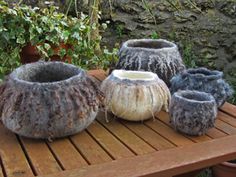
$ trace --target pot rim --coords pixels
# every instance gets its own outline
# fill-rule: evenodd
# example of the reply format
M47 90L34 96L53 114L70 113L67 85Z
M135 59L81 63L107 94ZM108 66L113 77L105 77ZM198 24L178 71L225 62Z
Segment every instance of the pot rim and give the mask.
M122 47L124 47L128 49L133 50L137 49L147 51L157 51L159 52L163 50L177 49L177 45L172 42L168 41L164 39L130 39L123 43ZM148 43L152 42L157 43L163 43L169 45L169 47L156 48L152 48L138 47L133 47L128 45L134 44L139 42Z
M236 168L236 163L232 163L227 161L226 162L222 162L221 165L228 166L235 168Z
M196 78L200 78L215 79L219 79L223 77L223 72L215 70L210 70L206 68L202 67L198 68L192 68L188 69L183 72L183 76L187 76L188 75Z
M188 103L189 102L202 104L203 103L210 103L215 102L215 100L213 96L211 94L204 92L193 90L180 90L176 92L175 92L173 96L174 96L180 100L184 100L183 101ZM201 100L198 100L194 98L202 98ZM189 98L186 96L192 96L193 98Z
M37 61L39 62L35 62L23 65L15 69L9 76L11 79L19 84L22 84L30 86L34 85L49 86L54 86L60 84L64 82L68 82L82 75L85 71L82 69L75 66L71 64L66 63L58 61ZM76 70L76 73L72 76L68 78L62 80L50 82L33 82L21 79L18 76L18 75L23 69L23 73L26 68L30 68L38 65L47 65L45 66L52 65L60 65L68 67L70 67Z
M140 71L124 70L113 70L112 75L117 78L121 80L139 81L151 81L157 78L159 79L157 75L157 74L151 72L145 71ZM134 77L131 76L133 75ZM132 77L127 77L130 76ZM136 76L138 77L135 77ZM142 76L144 77L141 77Z

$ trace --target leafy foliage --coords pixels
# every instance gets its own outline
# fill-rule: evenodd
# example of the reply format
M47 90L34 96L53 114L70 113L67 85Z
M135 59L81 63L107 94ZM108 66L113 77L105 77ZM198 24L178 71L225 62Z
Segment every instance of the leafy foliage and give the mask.
M157 32L153 32L151 35L151 39L159 39L160 37L160 36Z
M196 60L197 62L197 58L195 54L193 53L192 46L190 43L184 42L183 51L182 56L183 54L183 60L186 66L190 68L195 68L197 67Z
M66 56L72 57L72 63L88 69L95 68L107 68L112 60L116 60L116 52L114 49L111 53L105 48L99 56L95 52L95 47L100 44L101 36L97 36L97 39L90 40L89 34L93 31L92 30L97 28L97 24L90 25L88 16L82 13L81 13L79 18L71 17L57 11L57 7L53 6L44 9L36 8L38 7L32 8L25 5L19 6L15 5L12 9L2 0L0 0L0 64L1 62L0 71L1 74L6 74L16 67L20 65L20 53L22 48L28 44L35 46L40 54L42 59L50 60L51 56L55 55L55 50L52 49L63 43L72 47L67 50L62 48L57 54L62 58Z

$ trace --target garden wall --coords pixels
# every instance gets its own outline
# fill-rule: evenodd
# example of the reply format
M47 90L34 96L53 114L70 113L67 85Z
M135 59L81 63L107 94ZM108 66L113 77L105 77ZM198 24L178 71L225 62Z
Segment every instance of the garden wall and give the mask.
M195 1L185 0L179 1L173 0L169 1L165 0L113 0L111 18L114 23L113 34L110 30L110 35L106 33L107 42L111 41L114 43L118 40L114 38L113 39L114 33L123 38L143 38L153 36L153 37L157 36L175 41L181 46L185 45L184 54L187 58L189 55L189 48L192 48L194 53L196 56L196 63L199 64L222 70L227 74L227 78L236 83L236 0L220 0L216 1L212 0L193 0ZM109 4L106 4L105 12L110 11ZM108 18L108 15L104 16Z
M110 20L110 27L107 31L103 33L104 38L103 43L108 46L112 46L125 40L131 38L141 38L154 37L166 38L174 41L178 43L186 60L193 58L191 51L196 55L195 61L188 61L189 65L202 65L222 70L226 73L228 79L236 84L236 0L102 0L101 4L102 16L103 21ZM78 0L78 8L84 10L88 9L88 0ZM25 0L25 2L34 5L43 5L45 1L35 0ZM64 8L66 3L67 5L69 0L57 0L55 3ZM72 6L72 11L74 7Z

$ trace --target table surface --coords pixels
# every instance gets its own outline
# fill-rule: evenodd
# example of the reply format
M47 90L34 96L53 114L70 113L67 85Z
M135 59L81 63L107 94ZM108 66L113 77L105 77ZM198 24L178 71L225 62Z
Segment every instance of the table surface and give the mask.
M236 106L226 103L218 110L218 115L214 128L210 129L207 134L199 137L183 135L173 130L169 123L169 117L167 113L163 111L155 115L155 119L142 122L130 122L118 119L111 115L108 116L109 122L107 123L102 112L98 114L96 119L85 131L69 137L55 140L51 142L44 140L36 140L24 138L12 133L8 130L0 123L0 177L22 177L37 176L66 177L91 176L171 176L206 167L228 160L236 159ZM96 70L88 72L99 80L105 79L105 72L100 70Z

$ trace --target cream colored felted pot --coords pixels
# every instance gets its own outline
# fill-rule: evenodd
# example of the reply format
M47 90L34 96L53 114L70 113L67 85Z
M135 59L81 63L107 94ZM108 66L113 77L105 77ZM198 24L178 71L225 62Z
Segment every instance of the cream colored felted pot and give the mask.
M109 77L105 79L102 83L101 88L105 95L105 106L108 111L119 117L127 120L136 121L145 120L153 117L155 113L160 111L163 106L165 110L168 111L168 106L170 99L170 93L168 88L164 82L155 74L151 72L133 71L118 70L114 70Z

